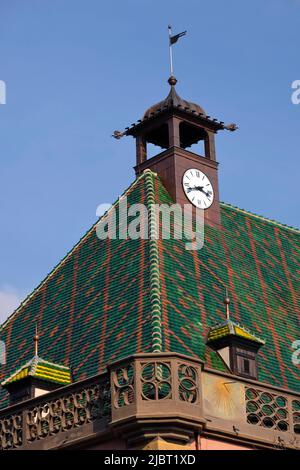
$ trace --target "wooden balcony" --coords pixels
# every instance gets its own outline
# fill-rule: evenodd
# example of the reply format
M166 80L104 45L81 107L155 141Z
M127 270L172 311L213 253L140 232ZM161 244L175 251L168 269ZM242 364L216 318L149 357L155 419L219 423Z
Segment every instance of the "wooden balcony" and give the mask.
M111 364L105 373L1 410L0 415L0 449L48 449L88 447L93 443L108 441L117 436L127 448L137 448L158 434L166 439L183 445L194 440L195 433L258 448L262 447L300 449L300 395L295 394L251 380L206 369L201 362L179 354L162 353L136 355Z

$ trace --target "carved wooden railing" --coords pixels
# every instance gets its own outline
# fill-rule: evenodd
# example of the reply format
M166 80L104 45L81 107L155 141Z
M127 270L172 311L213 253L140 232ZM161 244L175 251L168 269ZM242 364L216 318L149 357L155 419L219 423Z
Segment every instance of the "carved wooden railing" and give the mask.
M292 396L259 387L250 386L246 386L245 389L246 404L247 422L255 426L256 425L268 429L274 429L283 432L283 433L291 431L300 436L300 399L293 398Z
M9 407L0 411L0 449L47 449L73 446L77 443L91 441L101 437L110 439L115 432L129 445L134 445L140 439L152 438L155 433L184 442L194 438L194 432L230 439L244 444L300 449L300 396L259 382L204 368L202 362L179 354L160 353L158 354L141 354L116 362L108 367L108 372L48 393L44 395Z
M110 387L108 375L104 374L54 391L33 399L28 400L0 411L0 449L35 448L45 448L58 447L61 442L65 442L94 434L96 427L92 425L96 422L101 423L104 431L110 416Z
M138 355L130 360L125 360L115 364L110 368L112 389L112 423L115 423L133 414L145 416L150 415L167 417L175 414L181 414L200 421L203 419L202 401L200 385L201 369L201 363L177 354L159 353L161 354L152 354Z
M225 436L237 442L252 445L265 445L280 448L300 448L300 396L256 381L205 369L201 361L194 360L179 354L162 353L139 355L115 364L111 368L112 400L112 425L128 427L125 422L133 418L143 423L151 418L158 423L163 419L173 422L177 421L181 430L177 428L173 436L186 442L194 431L217 437ZM189 431L185 426L189 420ZM141 427L142 431L147 434L147 430ZM170 432L166 429L166 434L170 436Z

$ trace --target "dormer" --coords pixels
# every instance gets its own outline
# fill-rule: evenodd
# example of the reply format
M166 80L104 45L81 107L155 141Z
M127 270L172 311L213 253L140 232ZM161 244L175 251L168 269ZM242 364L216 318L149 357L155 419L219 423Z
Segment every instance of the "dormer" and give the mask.
M266 342L255 335L242 325L232 320L229 315L229 299L227 296L224 301L227 311L227 317L225 321L221 322L210 328L207 339L207 345L217 352L231 371L234 374L248 378L257 379L257 357L259 350Z
M28 399L40 396L50 391L69 384L71 383L71 376L70 369L65 366L47 361L39 357L35 356L30 360L14 372L5 380L0 385L10 393L10 403L11 405Z
M16 370L0 384L9 392L10 398L10 405L43 395L53 390L71 383L71 372L69 367L59 364L47 361L38 356L38 345L39 337L36 330L34 338L35 348L35 356Z

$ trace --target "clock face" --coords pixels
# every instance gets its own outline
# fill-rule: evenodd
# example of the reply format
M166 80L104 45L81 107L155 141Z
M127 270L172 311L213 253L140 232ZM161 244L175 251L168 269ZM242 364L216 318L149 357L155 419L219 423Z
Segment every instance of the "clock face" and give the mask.
M187 169L183 176L182 183L184 191L187 197L192 204L198 208L203 209L207 209L212 205L214 198L214 194L212 185L209 179L204 173L197 169Z

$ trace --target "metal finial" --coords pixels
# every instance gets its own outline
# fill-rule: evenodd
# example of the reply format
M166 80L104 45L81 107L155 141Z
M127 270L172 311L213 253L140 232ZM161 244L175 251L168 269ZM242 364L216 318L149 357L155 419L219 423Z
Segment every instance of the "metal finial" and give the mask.
M226 297L224 299L224 303L226 307L226 319L229 320L230 318L230 311L229 309L230 299L228 295L228 291L226 287Z
M39 338L37 325L36 323L35 330L35 334L33 338L34 340L34 344L35 356L38 356L38 346Z
M176 80L175 75L174 77L173 75L169 77L168 82L170 86L175 86L177 82L177 78Z

